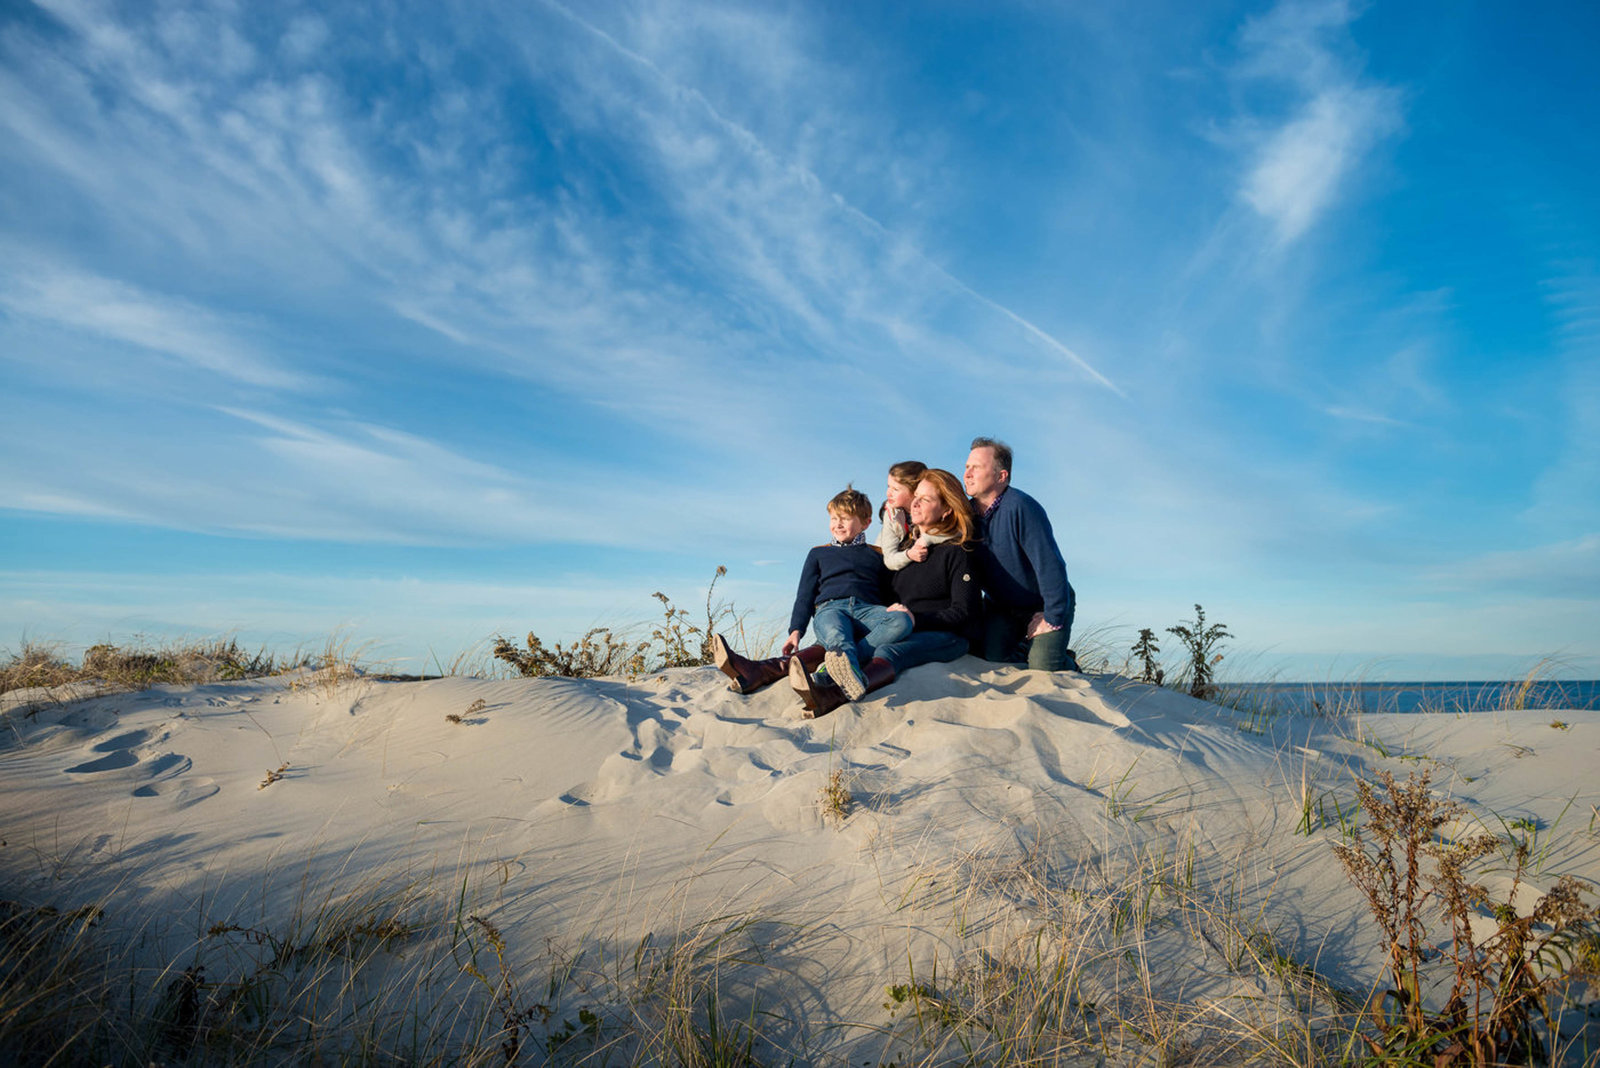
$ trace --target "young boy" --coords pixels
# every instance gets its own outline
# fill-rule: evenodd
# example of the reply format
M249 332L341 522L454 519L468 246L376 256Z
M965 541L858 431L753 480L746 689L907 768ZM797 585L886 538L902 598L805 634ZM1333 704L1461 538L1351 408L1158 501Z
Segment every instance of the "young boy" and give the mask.
M914 628L910 613L889 611L885 606L892 599L881 549L867 543L864 532L871 522L871 503L864 494L848 486L828 502L832 543L811 549L804 564L782 656L795 653L809 621L826 654L824 663L828 674L852 701L865 693L865 680L860 666L858 646L873 648L905 638Z

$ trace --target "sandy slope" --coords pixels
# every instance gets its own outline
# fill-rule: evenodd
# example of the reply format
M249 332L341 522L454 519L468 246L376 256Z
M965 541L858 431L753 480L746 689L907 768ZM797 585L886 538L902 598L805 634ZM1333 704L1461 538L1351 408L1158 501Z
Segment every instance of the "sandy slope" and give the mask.
M638 680L358 681L329 690L280 678L107 696L32 711L14 695L0 735L0 860L6 898L65 907L95 902L146 937L150 953L176 953L217 921L271 927L304 903L399 879L460 898L504 932L514 964L546 975L551 954L592 962L721 914L761 919L742 934L763 954L755 973L725 978L769 1013L762 1038L807 1061L873 1058L886 1049L885 985L969 968L1048 913L1040 886L1071 887L1090 900L1162 865L1269 929L1284 948L1354 991L1371 986L1379 963L1363 905L1331 854L1338 826L1298 835L1302 787L1350 806L1353 776L1431 765L1438 783L1488 821L1528 818L1555 844L1546 867L1599 880L1600 714L1540 712L1362 718L1361 722L1283 719L1256 733L1225 710L1118 678L1034 674L968 660L916 669L858 706L806 722L786 685L741 698L712 669L682 669ZM1262 982L1229 965L1224 933L1200 930L1141 942L1163 997L1196 1006L1263 994ZM844 769L857 809L840 827L822 816L818 796L834 768ZM625 998L594 980L547 993L559 1012Z

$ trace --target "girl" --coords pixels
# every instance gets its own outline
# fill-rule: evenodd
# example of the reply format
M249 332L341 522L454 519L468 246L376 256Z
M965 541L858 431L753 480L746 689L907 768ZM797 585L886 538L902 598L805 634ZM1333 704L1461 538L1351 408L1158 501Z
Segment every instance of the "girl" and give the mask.
M923 463L916 461L904 461L895 464L889 469L885 499L880 511L881 530L878 544L883 553L885 565L892 571L899 571L912 562L926 559L927 546L919 542L913 543L910 537L911 523L909 512L916 488L928 469Z

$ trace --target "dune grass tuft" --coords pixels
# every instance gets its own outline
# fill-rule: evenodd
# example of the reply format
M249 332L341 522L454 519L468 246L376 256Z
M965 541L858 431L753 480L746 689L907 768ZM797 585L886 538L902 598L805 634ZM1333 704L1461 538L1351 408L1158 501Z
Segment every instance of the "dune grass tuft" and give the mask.
M140 690L164 683L207 683L276 675L305 665L308 659L298 654L282 660L264 649L249 651L232 638L202 639L155 644L137 635L127 644L102 643L87 648L77 666L59 655L59 646L25 641L16 652L7 652L0 662L0 693L33 688L51 690L77 683L91 683L99 693Z
M16 652L8 652L4 661L0 666L0 693L21 689L57 687L81 679L81 670L59 656L59 645L25 641Z

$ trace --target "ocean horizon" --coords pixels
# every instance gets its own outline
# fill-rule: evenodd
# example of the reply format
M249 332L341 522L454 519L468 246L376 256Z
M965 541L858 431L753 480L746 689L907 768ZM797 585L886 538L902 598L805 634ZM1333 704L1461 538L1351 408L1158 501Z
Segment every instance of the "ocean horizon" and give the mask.
M1332 711L1379 713L1442 712L1485 712L1511 707L1589 710L1600 708L1600 680L1516 680L1379 682L1236 682L1219 684L1228 693L1256 699L1262 704L1315 713Z

